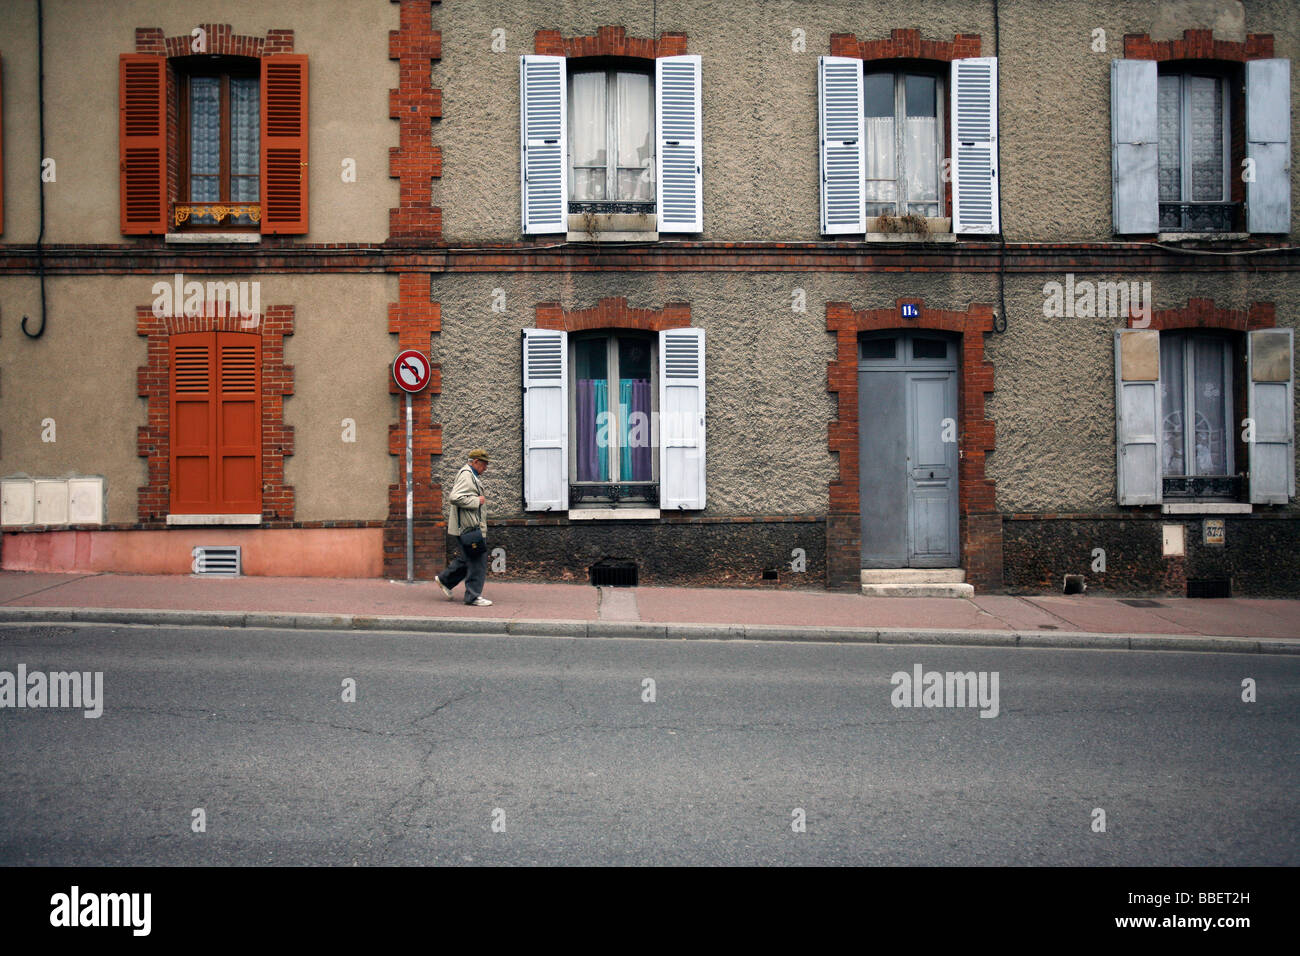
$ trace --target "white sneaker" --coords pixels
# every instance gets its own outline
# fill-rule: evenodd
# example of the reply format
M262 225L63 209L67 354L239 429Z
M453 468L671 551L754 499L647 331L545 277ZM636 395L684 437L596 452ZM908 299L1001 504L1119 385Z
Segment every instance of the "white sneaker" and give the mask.
M482 607L491 606L493 602L480 596L474 602L468 602L468 606L475 606Z
M435 579L440 589L449 601L453 599L452 591L446 587L439 577L435 576Z

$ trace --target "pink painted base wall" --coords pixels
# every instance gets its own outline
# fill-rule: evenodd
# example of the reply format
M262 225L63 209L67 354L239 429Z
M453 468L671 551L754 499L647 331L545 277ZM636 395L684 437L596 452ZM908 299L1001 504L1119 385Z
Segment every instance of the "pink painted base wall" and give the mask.
M192 549L197 546L241 546L243 574L257 576L312 576L354 578L382 577L383 565L382 528L322 529L188 528L162 531L61 531L3 534L3 570L64 572L69 571L95 571L150 574L192 574Z

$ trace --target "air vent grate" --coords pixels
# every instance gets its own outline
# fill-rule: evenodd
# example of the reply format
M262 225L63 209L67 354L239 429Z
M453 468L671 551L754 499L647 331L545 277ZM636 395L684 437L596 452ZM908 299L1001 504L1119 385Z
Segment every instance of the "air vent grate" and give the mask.
M192 553L193 559L192 568L194 575L213 577L233 577L242 575L242 563L241 546L200 546L193 549Z
M637 586L638 570L636 563L632 561L603 560L591 566L589 570L592 586L609 586L632 587Z
M1187 598L1231 598L1231 579L1187 579Z

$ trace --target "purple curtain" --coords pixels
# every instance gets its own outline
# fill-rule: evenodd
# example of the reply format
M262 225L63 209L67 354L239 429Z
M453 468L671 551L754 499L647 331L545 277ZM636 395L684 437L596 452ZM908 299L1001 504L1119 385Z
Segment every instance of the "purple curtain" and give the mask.
M577 428L577 461L578 481L607 481L609 477L606 450L598 445L598 429L601 415L607 411L607 382L602 380L578 379L576 402Z
M620 462L620 471L624 481L652 481L652 446L650 381L625 379L620 382L621 428L623 441Z

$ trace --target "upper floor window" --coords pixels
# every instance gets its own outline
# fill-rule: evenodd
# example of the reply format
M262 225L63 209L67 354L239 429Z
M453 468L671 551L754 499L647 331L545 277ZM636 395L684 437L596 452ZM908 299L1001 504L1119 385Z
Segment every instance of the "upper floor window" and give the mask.
M943 73L914 68L887 68L852 57L823 56L819 61L819 88L821 163L821 231L825 234L861 234L878 231L917 233L935 231L933 220L947 217L946 177L951 180L951 232L995 235L1000 229L997 147L998 103L996 57L955 58ZM885 216L927 221L897 229L878 220Z
M702 232L701 61L697 55L642 58L574 59L544 55L525 55L520 62L522 231L527 234L571 233L611 235L626 233L643 239L646 233ZM583 221L591 216L634 214L635 222Z
M1113 227L1116 234L1155 234L1162 232L1228 233L1243 228L1252 233L1288 233L1291 228L1291 150L1290 61L1279 58L1247 60L1240 71L1234 65L1163 69L1152 59L1117 59L1112 61L1111 88ZM1239 136L1234 147L1234 126Z
M570 212L601 209L600 203L643 203L653 207L655 200L654 105L653 77L648 73L609 68L590 70L575 70L569 74L569 98Z
M1232 230L1231 183L1231 152L1229 83L1225 77L1192 73L1161 73L1158 78L1158 158L1160 225L1161 231L1202 232L1227 232Z
M185 220L178 215L176 225L256 227L260 219L259 193L260 113L259 80L255 61L220 68L206 57L181 76L183 92L180 103L182 141L180 199Z
M940 217L943 209L940 172L943 156L942 111L943 83L937 76L910 72L867 72L864 83L866 182L866 215Z

